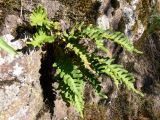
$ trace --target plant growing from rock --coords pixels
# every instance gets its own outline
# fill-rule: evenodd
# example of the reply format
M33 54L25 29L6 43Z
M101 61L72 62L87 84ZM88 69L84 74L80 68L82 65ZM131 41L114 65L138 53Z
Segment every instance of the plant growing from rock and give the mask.
M114 32L110 30L103 30L93 25L86 25L82 22L83 23L76 23L70 27L64 27L61 22L56 22L50 21L47 17L47 13L43 7L40 4L33 12L30 17L30 22L31 26L35 27L37 31L33 36L30 42L26 43L32 45L35 47L41 47L46 44L54 44L54 49L53 53L55 57L53 66L56 70L54 76L58 81L59 84L58 89L64 101L74 106L83 118L84 100L84 93L85 83L90 83L97 94L98 95L104 98L108 97L102 92L101 83L99 80L102 74L111 77L117 88L122 84L124 84L128 90L132 91L142 96L144 95L139 91L135 89L134 84L135 79L131 73L124 69L122 65L116 64L114 63L114 59L108 57L109 50L104 46L104 41L107 40L113 41L115 43L119 44L123 48L128 51L132 53L142 53L135 48L129 41L127 37L125 37L123 33L119 32ZM96 52L101 51L105 53L105 55L98 55ZM90 44L87 43L89 42L94 45L94 49L90 50Z

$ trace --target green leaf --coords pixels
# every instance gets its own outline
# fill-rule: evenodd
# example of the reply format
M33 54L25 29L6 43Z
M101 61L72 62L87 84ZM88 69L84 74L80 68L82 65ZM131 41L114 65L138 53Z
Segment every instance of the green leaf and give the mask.
M53 67L56 67L58 72L57 71L56 76L58 76L63 80L60 80L59 85L60 92L64 101L66 101L73 105L77 110L80 114L82 118L83 116L84 100L83 101L84 90L84 86L85 84L83 80L83 75L79 68L75 65L73 65L68 59L64 59L66 60L62 62L64 63L60 63L63 61L59 60L53 64Z
M1 48L9 53L13 55L16 55L17 53L15 49L6 43L6 42L1 36L0 39L0 48Z
M41 47L43 44L48 43L53 43L56 38L55 36L50 36L46 34L46 33L41 30L41 32L40 30L37 34L36 32L34 36L33 35L33 40L31 42L27 42L27 44L30 44L34 46L35 47Z
M102 43L103 43L103 42L105 39L110 40L122 46L122 48L123 48L132 53L133 52L142 54L142 52L136 49L126 36L123 33L119 32L114 32L110 30L105 30L95 27L91 25L89 26L82 31L82 33L83 35L92 39L96 41L95 42L98 48L104 51L105 52L109 51L106 49L105 48Z
M114 81L114 82L118 89L119 84L122 83L125 85L126 85L127 89L132 91L142 96L144 96L141 92L135 89L134 85L135 79L133 75L128 72L128 71L124 69L122 65L120 65L112 63L113 61L113 59L105 59L96 57L94 58L92 63L94 67L96 70L97 71L110 76Z
M50 29L50 27L52 23L52 22L49 21L47 17L47 13L46 10L41 6L43 5L39 5L33 12L30 17L31 25L34 26L42 26L40 27L44 26L48 29Z

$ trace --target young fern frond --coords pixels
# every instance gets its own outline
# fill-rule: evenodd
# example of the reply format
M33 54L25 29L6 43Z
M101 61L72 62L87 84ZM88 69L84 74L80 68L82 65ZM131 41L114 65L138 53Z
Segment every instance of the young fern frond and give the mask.
M41 6L43 5L39 5L33 12L30 17L31 25L33 26L37 26L35 27L40 26L42 26L40 27L44 26L48 29L50 29L52 22L49 21L48 18L46 10Z
M48 43L53 43L56 38L57 37L47 35L44 31L40 30L37 34L36 32L34 36L33 35L33 40L31 42L27 42L27 44L30 44L34 46L35 47L41 47L43 44Z
M84 100L83 101L84 96L83 98L84 90L84 82L82 76L83 78L83 76L81 72L78 68L78 67L70 63L66 60L66 62L60 63L58 62L53 64L53 67L56 67L57 69L56 75L63 79L64 80L60 82L59 85L60 92L64 100L75 106L78 112L80 112L81 116L83 116Z

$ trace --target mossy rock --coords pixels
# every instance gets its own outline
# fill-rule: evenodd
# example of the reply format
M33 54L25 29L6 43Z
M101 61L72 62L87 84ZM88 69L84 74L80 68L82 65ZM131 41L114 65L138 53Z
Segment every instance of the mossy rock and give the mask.
M84 120L108 120L107 117L107 110L106 112L107 108L106 110L105 106L100 105L96 104L91 104L87 103L86 105L85 103L84 116Z
M61 9L57 13L54 18L60 20L58 19L63 19L67 20L66 19L71 22L75 22L76 21L81 22L83 21L87 23L91 23L95 24L96 22L97 17L98 15L98 11L100 6L100 2L99 2L96 0L58 0L62 5Z

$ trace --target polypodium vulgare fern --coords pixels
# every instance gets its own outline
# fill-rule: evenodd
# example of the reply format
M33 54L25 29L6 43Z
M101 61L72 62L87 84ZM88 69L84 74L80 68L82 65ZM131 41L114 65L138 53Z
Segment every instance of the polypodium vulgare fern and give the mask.
M86 82L90 83L94 88L96 93L102 97L107 98L107 97L101 90L101 82L98 80L102 74L104 74L111 77L118 88L120 84L124 84L129 90L134 92L143 96L141 92L135 89L134 84L135 79L132 74L131 74L120 65L114 63L114 59L108 57L99 56L95 53L99 50L106 52L109 50L104 46L104 40L110 40L122 46L121 47L130 52L142 53L137 50L124 34L119 32L114 32L110 30L103 30L92 25L85 25L83 22L79 24L77 23L64 30L64 26L59 22L52 22L48 20L45 9L40 6L38 6L35 11L31 15L31 25L37 28L37 33L33 34L33 39L29 43L36 47L39 47L45 44L53 44L54 48L53 52L55 61L53 66L56 70L55 76L58 80L60 93L65 101L71 104L76 107L77 111L83 116L84 101L84 87ZM82 44L81 41L85 39L86 40L91 40L94 44L95 49L91 52L86 49L91 45ZM38 20L42 20L41 23L36 23L40 21Z
M82 113L84 106L84 102L83 98L84 86L85 85L83 79L83 75L76 65L74 65L68 60L64 61L58 60L53 64L53 67L57 68L56 75L56 76L60 75L58 76L64 80L59 81L59 89L62 96L62 97L65 101L70 103L76 107L78 112L80 112L81 116L83 116L83 111Z
M42 27L43 26L49 29L50 29L52 22L49 21L47 17L47 13L40 4L31 15L30 18L32 27L33 26L37 26L35 27L41 26Z
M32 42L27 42L27 44L30 44L34 46L35 47L41 47L43 44L48 43L53 43L55 39L55 36L51 36L46 34L44 31L41 30L36 33L35 34L33 37L33 38Z
M97 57L93 57L92 63L97 73L98 71L99 75L100 73L103 74L101 73L108 75L113 79L116 86L118 87L120 83L121 85L122 83L125 84L129 91L130 90L134 92L143 96L143 94L134 88L134 83L132 83L136 81L135 80L132 74L128 72L128 71L124 69L122 65L114 64L113 63L114 60L112 59L102 59Z
M97 44L96 43L97 47L99 47L101 50L106 51L108 50L102 46L102 44L105 38L106 39L110 40L120 45L125 49L130 52L143 53L134 48L134 46L132 44L124 34L120 32L114 32L110 30L105 30L95 27L92 25L91 25L89 26L84 30L81 32L85 35L91 38L91 39L95 39L95 41Z

